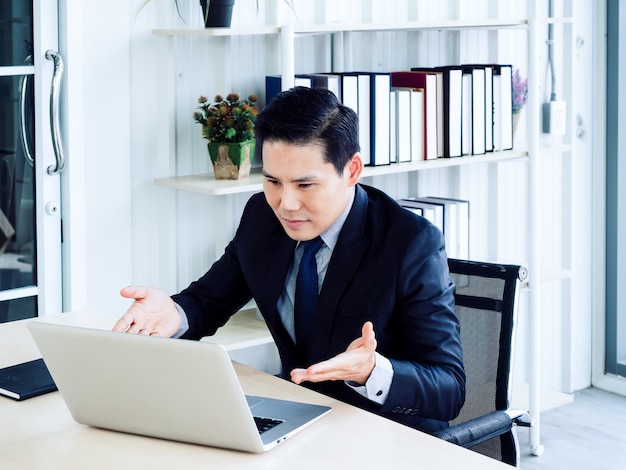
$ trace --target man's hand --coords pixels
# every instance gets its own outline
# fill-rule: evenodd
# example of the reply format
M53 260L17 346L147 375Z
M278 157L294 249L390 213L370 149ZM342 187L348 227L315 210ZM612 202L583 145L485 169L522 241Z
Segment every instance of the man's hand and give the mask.
M368 321L364 325L362 329L362 336L351 343L345 352L338 355L328 360L312 365L306 369L294 369L291 373L291 379L294 383L299 384L305 381L314 382L318 382L334 380L352 381L362 385L366 383L372 372L376 364L375 357L375 352L377 344L372 323Z
M114 324L113 331L147 335L169 337L177 332L181 322L180 314L173 301L165 292L159 289L145 286L130 286L121 289L120 293L124 298L134 299L133 303L123 316Z

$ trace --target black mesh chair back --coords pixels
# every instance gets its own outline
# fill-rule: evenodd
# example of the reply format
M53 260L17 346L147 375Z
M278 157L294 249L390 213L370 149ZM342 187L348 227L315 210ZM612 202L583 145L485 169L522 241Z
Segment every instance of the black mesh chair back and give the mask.
M461 336L467 381L466 401L458 417L450 423L452 427L440 437L501 461L516 465L519 461L519 452L512 425L517 423L508 415L511 367L517 300L520 282L526 277L526 269L520 266L477 262L473 261L449 259L450 275L456 285L455 304L461 327ZM455 432L471 437L464 441L458 441Z

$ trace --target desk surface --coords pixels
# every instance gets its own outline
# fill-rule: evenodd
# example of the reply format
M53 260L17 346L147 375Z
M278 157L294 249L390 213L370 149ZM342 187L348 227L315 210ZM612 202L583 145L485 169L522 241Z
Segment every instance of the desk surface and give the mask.
M484 469L509 468L503 464L394 422L237 363L236 369L245 393L323 404L334 408L331 413L276 448L264 454L253 454L181 443L103 430L76 423L69 413L60 395L56 392L19 402L0 396L0 468L40 469L127 468L176 469L189 468L253 468L258 469L319 468L332 462L332 468L447 468ZM29 320L0 324L0 368L41 357L26 327ZM112 326L114 318L82 312L50 317L46 320L94 327Z

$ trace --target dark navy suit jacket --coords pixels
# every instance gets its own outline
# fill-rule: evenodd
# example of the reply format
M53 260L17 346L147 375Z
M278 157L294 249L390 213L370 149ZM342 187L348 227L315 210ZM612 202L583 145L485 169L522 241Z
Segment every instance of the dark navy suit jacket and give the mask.
M442 233L428 221L400 207L393 199L374 188L357 184L354 203L335 246L321 290L316 312L316 321L308 357L300 357L291 338L284 328L276 309L297 242L288 237L261 193L252 196L245 207L236 235L226 248L224 255L198 280L173 298L187 313L190 328L182 337L193 339L212 334L253 297L269 328L278 348L285 378L293 368L307 366L330 358L344 351L353 340L361 335L361 329L365 321L372 320L378 345L376 350L391 361L394 371L390 393L382 406L364 398L341 381L305 385L313 389L415 428L430 432L440 429L458 414L464 401L465 381L458 324L454 304L454 286L449 276Z

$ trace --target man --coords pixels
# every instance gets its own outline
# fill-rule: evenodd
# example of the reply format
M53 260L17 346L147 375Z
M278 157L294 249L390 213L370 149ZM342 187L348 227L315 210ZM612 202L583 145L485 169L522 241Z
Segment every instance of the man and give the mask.
M447 421L456 417L464 401L465 382L458 322L454 307L454 286L449 277L442 233L424 219L404 209L382 192L358 183L364 167L359 152L357 115L342 104L327 90L298 87L277 96L257 117L255 129L263 160L263 193L253 195L246 205L237 232L220 259L201 278L172 298L159 289L132 286L121 290L122 295L136 300L113 328L118 331L195 339L212 334L253 297L275 340L282 362L282 375L292 381L418 429L433 432L447 426ZM304 267L314 260L313 298L302 304L298 301L304 293L299 272L302 257ZM306 246L320 235L322 240L311 254L303 255ZM303 313L317 302L313 312Z

